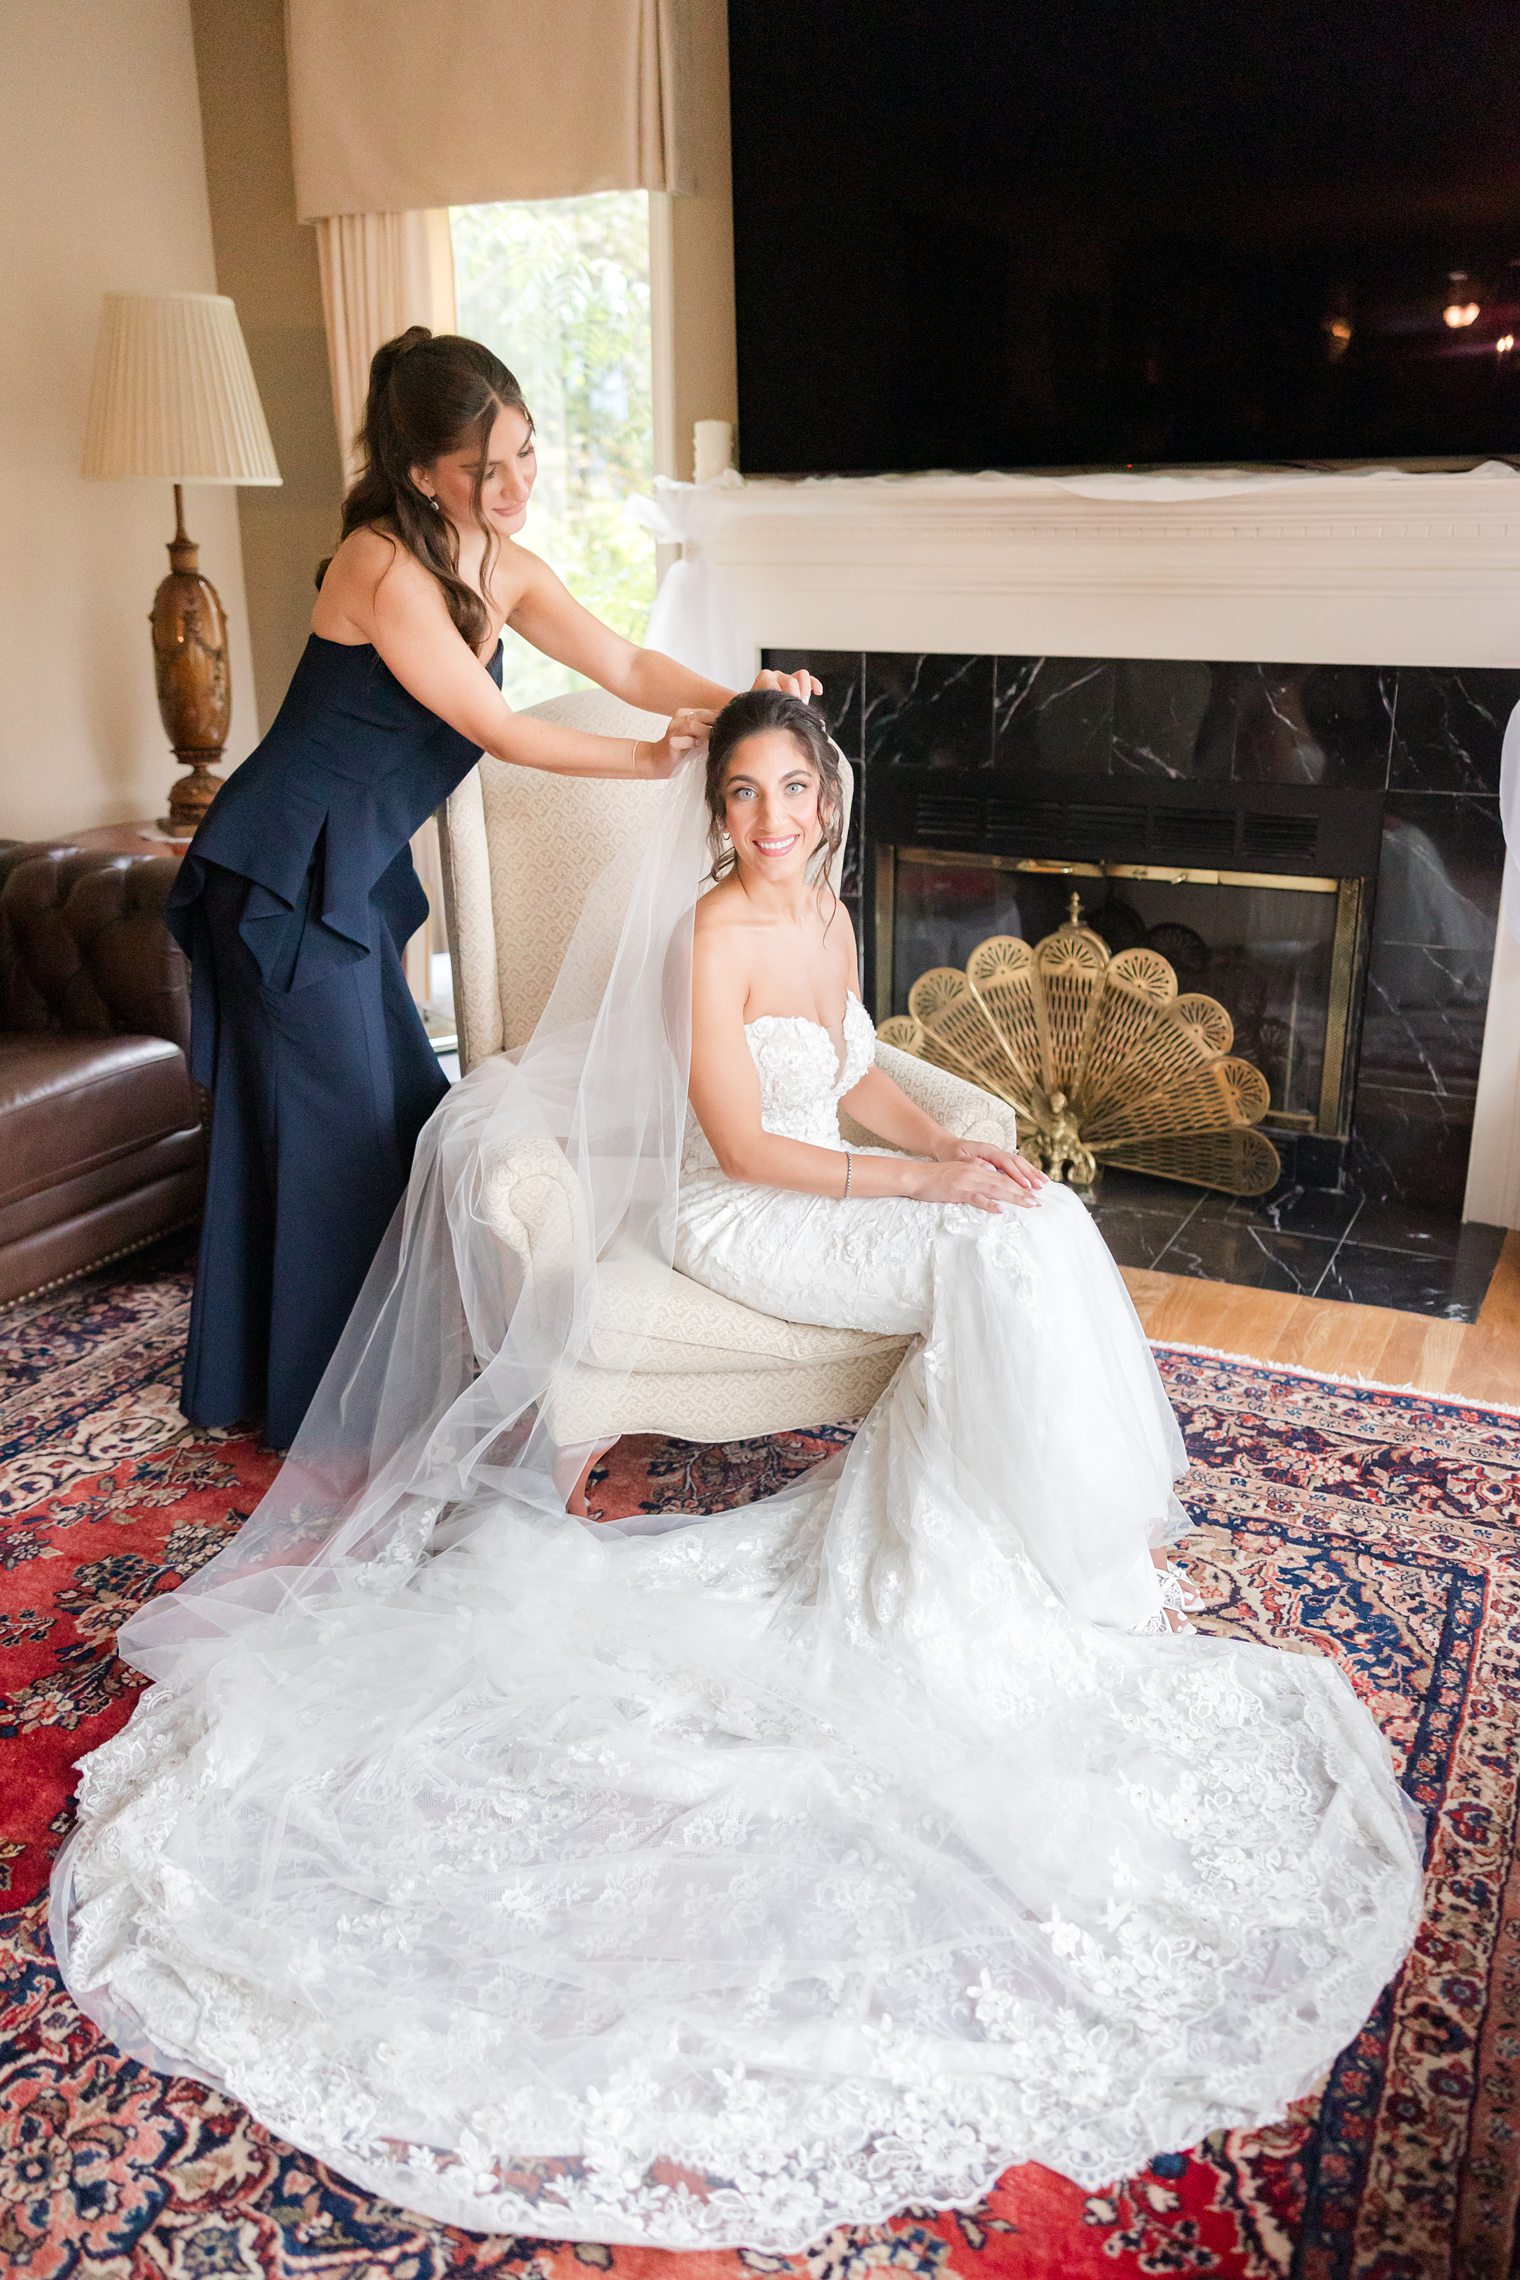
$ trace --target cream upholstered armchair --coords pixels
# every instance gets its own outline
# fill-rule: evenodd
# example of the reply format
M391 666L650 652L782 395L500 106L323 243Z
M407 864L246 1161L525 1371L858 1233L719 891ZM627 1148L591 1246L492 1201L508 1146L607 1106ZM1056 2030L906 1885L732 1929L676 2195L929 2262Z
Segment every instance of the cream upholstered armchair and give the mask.
M835 1422L864 1414L884 1388L909 1342L900 1338L787 1322L751 1310L652 1260L621 1263L604 1273L599 1308L587 1346L550 1392L549 1431L562 1448L610 1441L625 1432L656 1432L694 1441L724 1441ZM445 902L452 951L462 1066L526 1042L547 1000L580 914L587 884L629 839L649 830L661 787L562 778L484 758L450 799L440 818ZM530 1273L549 1270L579 1221L572 1175L563 1157L544 1162L540 1148L503 1156L483 1169L487 1216ZM909 1095L958 1136L1014 1145L1013 1111L972 1085L883 1045L877 1058ZM530 708L538 716L590 733L647 737L662 734L666 724L596 689Z

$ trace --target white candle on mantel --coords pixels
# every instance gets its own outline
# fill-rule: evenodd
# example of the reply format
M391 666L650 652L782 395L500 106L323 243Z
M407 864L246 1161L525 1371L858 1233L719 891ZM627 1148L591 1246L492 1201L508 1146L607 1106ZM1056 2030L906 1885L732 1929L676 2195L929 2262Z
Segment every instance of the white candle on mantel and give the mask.
M710 481L733 467L734 426L730 421L718 419L705 419L694 422L694 480L699 484Z

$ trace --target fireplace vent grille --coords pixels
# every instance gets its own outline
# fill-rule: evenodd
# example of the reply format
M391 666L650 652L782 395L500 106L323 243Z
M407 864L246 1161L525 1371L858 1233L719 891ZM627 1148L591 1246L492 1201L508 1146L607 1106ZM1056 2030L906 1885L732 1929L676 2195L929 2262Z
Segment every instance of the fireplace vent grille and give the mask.
M972 794L926 793L918 797L914 817L916 836L925 844L964 848L980 845L986 827L985 802Z
M1241 853L1245 856L1281 862L1298 861L1308 869L1315 869L1319 839L1318 819L1313 815L1289 813L1266 813L1246 811L1241 819Z
M1231 810L1173 807L1150 811L1146 853L1156 860L1188 863L1227 861L1234 855L1236 816Z
M1143 808L1127 803L1048 797L1017 798L949 787L924 787L914 795L906 840L919 846L1016 858L1062 856L1089 862L1115 861L1207 866L1259 862L1313 871L1322 868L1320 818L1312 813L1256 809L1235 805L1207 807L1172 804Z
M1122 857L1134 848L1137 812L1129 806L1091 801L1021 800L948 791L926 791L919 794L914 805L913 831L918 844L1015 856L1044 855L1054 846L1080 846L1087 860Z

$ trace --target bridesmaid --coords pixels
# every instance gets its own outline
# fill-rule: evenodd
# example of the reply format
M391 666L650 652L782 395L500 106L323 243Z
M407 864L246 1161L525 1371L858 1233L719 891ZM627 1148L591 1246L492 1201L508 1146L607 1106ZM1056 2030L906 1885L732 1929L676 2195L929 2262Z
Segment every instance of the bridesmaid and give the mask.
M409 839L486 752L505 762L601 779L664 778L732 692L617 635L578 605L548 567L517 544L535 475L533 424L515 378L484 345L416 327L378 350L371 368L362 471L343 503L342 542L321 575L309 640L271 732L229 779L187 850L167 917L192 966L192 1070L213 1095L207 1196L181 1398L186 1417L206 1426L263 1418L272 1445L289 1446L405 1185L417 1135L447 1087L404 979L399 953L428 910L409 852ZM512 713L501 694L501 630L505 626L638 708L674 717L658 742L589 735Z

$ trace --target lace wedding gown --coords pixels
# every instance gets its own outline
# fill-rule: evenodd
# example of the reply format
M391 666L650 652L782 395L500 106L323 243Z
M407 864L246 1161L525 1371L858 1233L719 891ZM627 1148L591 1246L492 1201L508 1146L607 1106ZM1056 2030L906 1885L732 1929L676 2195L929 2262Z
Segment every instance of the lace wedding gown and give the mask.
M224 1642L205 1670L153 1687L122 1734L84 1761L80 1827L60 1866L54 1919L70 1987L129 2052L227 2088L273 2129L392 2201L477 2230L794 2252L837 2223L974 2201L1007 2164L1036 2159L1094 2188L1213 2129L1275 2118L1353 2035L1411 1939L1418 1902L1417 1842L1377 1730L1326 1659L1132 1627L1155 1609L1145 1544L1172 1531L1180 1443L1122 1286L1080 1205L1058 1189L999 1217L902 1201L839 1202L734 1186L688 1132L677 1256L715 1287L798 1316L924 1333L843 1459L773 1502L688 1523L544 1528L504 1497L469 1537L410 1570L363 1569L364 1588L315 1596ZM814 1023L772 1018L750 1028L770 1127L838 1146L837 1103L870 1061L871 1023L851 1002L844 1067ZM1095 1547L1108 1628L1064 1603L1061 1547L1072 1534Z
M685 1274L784 1321L930 1336L921 1370L938 1372L939 1437L1001 1515L1003 1528L1071 1606L1099 1621L1135 1630L1163 1628L1157 1572L1148 1547L1169 1544L1190 1525L1172 1489L1188 1465L1183 1443L1124 1283L1082 1203L1064 1187L1048 1184L1037 1203L992 1216L970 1206L808 1195L731 1182L723 1176L694 1117L684 1141L675 1259ZM846 999L841 1056L827 1028L803 1016L761 1016L746 1027L767 1131L842 1151L838 1108L875 1060L875 1025L855 994Z

